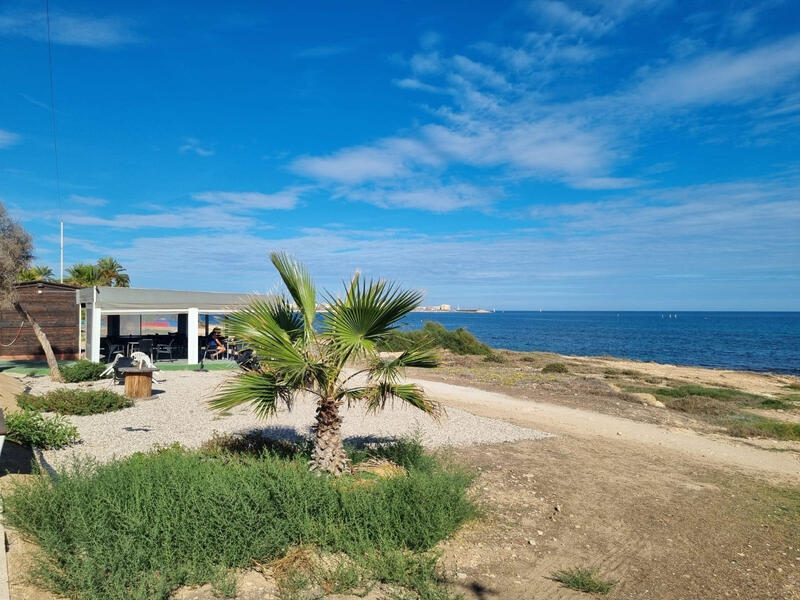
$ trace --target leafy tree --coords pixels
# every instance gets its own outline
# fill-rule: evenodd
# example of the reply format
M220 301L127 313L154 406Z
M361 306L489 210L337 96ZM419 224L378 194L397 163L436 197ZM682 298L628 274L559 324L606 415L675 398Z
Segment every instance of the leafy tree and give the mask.
M4 206L0 202L0 305L12 306L31 326L45 354L52 380L59 382L63 381L54 353L46 335L34 318L25 307L21 305L18 299L15 286L21 273L29 268L32 257L33 245L31 237L16 221L8 215Z
M89 287L97 285L101 285L100 280L100 272L96 265L84 263L76 263L67 269L67 282L71 284L83 287Z
M17 277L17 282L44 281L53 281L55 277L53 271L50 267L42 265L38 265L36 266L32 266L22 270Z
M343 446L340 409L344 403L361 402L371 411L383 409L387 402L397 400L405 402L435 417L439 416L440 406L427 397L418 385L399 382L405 367L434 367L437 360L429 346L419 344L391 357L380 355L378 345L422 299L421 293L405 290L385 281L365 281L356 273L339 299L327 294L329 307L317 329L313 328L316 315L316 287L305 267L284 253L271 253L271 259L291 297L276 296L266 300L255 299L248 307L228 316L226 323L227 331L256 352L261 365L255 370L243 373L226 385L211 403L212 408L222 411L249 402L258 416L265 418L275 414L281 402L290 408L300 393L312 396L317 404L310 469L338 475L349 470L349 462Z

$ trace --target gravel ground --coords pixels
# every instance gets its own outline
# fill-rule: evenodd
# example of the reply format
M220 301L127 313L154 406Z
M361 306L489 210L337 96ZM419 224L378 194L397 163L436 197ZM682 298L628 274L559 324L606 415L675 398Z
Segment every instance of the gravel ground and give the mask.
M247 406L232 409L230 416L221 416L209 410L207 402L231 373L213 372L170 371L157 374L163 382L152 384L156 393L152 399L138 401L134 407L98 415L69 417L79 430L82 443L65 449L43 452L43 458L52 467L62 466L71 462L73 456L88 456L104 461L147 450L158 444L163 445L178 442L187 447L197 447L212 436L214 432L237 433L256 429L266 431L269 435L289 438L308 435L314 418L314 406L312 401L298 401L291 412L284 410L268 421L258 420ZM508 442L549 437L547 433L476 415L453 408L438 422L412 408L399 403L376 415L368 414L360 407L343 408L343 435L350 440L380 441L403 435L417 434L427 448ZM32 393L41 393L57 387L106 388L121 392L123 387L106 380L81 384L55 384L47 377L22 379Z

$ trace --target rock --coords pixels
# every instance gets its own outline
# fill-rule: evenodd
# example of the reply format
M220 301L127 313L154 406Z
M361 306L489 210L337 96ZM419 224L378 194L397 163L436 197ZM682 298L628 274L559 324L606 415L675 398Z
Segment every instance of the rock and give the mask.
M641 401L644 405L660 408L665 408L665 405L661 401L657 400L655 396L649 393L641 392L633 392L629 394Z
M457 578L461 580L465 579L467 578L467 574L463 572L457 572L456 575Z
M536 545L536 541L532 539L528 539L527 542L530 545L534 546Z

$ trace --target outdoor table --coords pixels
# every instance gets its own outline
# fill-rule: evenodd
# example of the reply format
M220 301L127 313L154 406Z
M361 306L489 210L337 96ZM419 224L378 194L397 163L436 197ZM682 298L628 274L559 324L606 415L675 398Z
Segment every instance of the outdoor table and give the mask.
M134 350L134 348L138 346L139 345L139 341L131 341L127 343L127 356L130 356Z
M122 367L117 370L124 375L125 396L130 399L134 399L149 398L152 394L152 373L159 369L148 367Z

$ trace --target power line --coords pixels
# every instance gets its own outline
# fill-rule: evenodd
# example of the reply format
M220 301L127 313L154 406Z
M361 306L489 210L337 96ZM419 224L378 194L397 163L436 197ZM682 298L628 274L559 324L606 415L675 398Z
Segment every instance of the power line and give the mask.
M60 282L63 283L63 216L61 189L59 155L58 151L55 104L53 65L53 59L49 4L49 0L45 0L48 54L50 94L51 122L56 174L57 192L57 197L60 225Z

